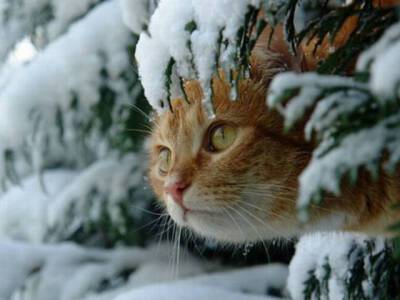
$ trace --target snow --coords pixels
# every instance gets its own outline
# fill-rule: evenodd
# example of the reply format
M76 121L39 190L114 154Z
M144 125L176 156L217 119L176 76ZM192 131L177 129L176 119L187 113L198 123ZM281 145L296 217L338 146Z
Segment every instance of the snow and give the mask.
M300 74L292 72L285 72L275 76L269 88L267 96L267 104L271 107L279 108L285 119L285 127L287 128L293 126L293 124L303 116L307 109L312 107L323 95L325 89L344 88L360 90L366 90L367 86L361 83L358 83L348 78L332 75L321 76L315 73L304 73ZM285 107L283 107L283 102L289 100L289 96L293 96ZM300 93L296 94L297 90Z
M305 299L304 293L307 279L314 275L320 284L327 279L328 295L322 291L321 299L346 299L346 291L345 287L348 282L349 272L349 268L354 265L357 255L363 252L358 251L351 251L359 247L362 251L366 246L366 242L370 239L364 235L336 232L338 233L320 233L302 236L296 247L296 253L289 266L288 287L290 294L293 299ZM378 252L384 248L384 238L377 238L375 241L374 253ZM367 270L369 263L369 256L366 256L363 262L363 269ZM367 289L363 292L368 295L367 290L369 286L366 278L364 287ZM323 266L329 263L330 272Z
M1 119L0 136L7 145L12 146L19 143L24 136L29 123L20 121L28 118L27 114L32 108L42 105L53 105L57 104L65 107L69 105L70 91L72 90L84 97L89 105L98 101L98 88L101 83L99 77L101 62L97 52L101 51L118 56L130 42L129 34L120 21L120 14L117 6L112 2L108 1L95 10L91 15L73 26L68 33L40 53L34 61L30 64L0 94L0 112L9 117ZM112 33L113 44L104 38ZM7 99L14 99L8 102ZM107 18L103 18L106 13ZM82 57L87 58L82 61Z
M240 300L273 300L279 298L264 296L257 296L246 294L233 292L213 287L203 287L188 285L179 286L181 285L171 284L173 285L163 285L146 287L141 289L135 290L131 293L117 297L115 300L167 300L171 299L178 300L189 300L219 299Z
M0 39L2 43L0 47L0 61L3 60L11 49L26 36L35 32L38 44L42 47L47 43L54 40L58 36L65 31L68 25L86 13L89 8L101 0L72 0L68 1L58 0L31 0L22 2L8 1L2 1L0 4L0 22L2 26L0 29Z
M258 299L271 300L276 298L264 295L269 288L284 290L287 276L287 267L280 264L271 264L209 274L204 273L219 267L216 263L204 263L188 253L184 252L180 261L179 272L173 276L170 270L170 256L174 249L171 244L152 245L146 248L135 247L110 250L103 250L81 247L68 243L53 245L31 245L17 242L3 241L0 245L0 265L2 269L0 276L0 299L81 300L96 300L155 299L159 300L166 299L206 299L219 296L223 299ZM121 277L122 272L130 272L125 279ZM109 287L104 290L105 285Z
M125 157L120 160L111 158L98 161L84 170L67 186L55 196L53 201L48 205L47 226L52 230L52 236L57 236L58 238L72 234L87 222L98 222L102 217L102 212L106 209L114 225L121 231L127 230L123 227L124 218L121 214L121 203L127 200L127 194L130 189L140 187L143 179L143 171L138 158L132 154ZM149 198L142 195L140 199L135 199L135 206L138 210L145 209L140 206L145 206Z
M230 42L227 47L222 47L219 59L224 70L229 70L233 65L233 56L236 46L237 33L244 20L244 16L248 6L257 7L261 4L257 0L235 1L222 0L218 1L210 0L193 0L186 2L175 0L165 0L160 2L150 21L149 31L141 34L137 45L136 58L138 62L139 70L146 97L151 105L159 112L169 109L165 101L169 94L165 84L168 78L165 73L170 62L174 62L173 72L185 79L199 79L204 92L204 103L209 115L213 115L212 109L210 81L216 70L216 56L219 37L222 33L222 39ZM172 90L177 90L179 86L179 80L174 79L172 83Z
M15 64L19 64L31 61L37 53L37 49L32 43L29 39L24 39L15 46L15 50L10 54L10 61L9 63L13 65Z
M279 264L271 264L269 265L245 268L240 270L224 272L200 276L168 283L152 285L138 289L116 298L116 300L141 299L146 300L166 300L170 299L183 300L189 299L198 300L214 298L243 300L247 299L256 300L267 300L278 299L270 296L265 296L265 292L271 287L281 290L284 288L287 275L287 267Z
M373 127L361 130L357 132L348 134L340 143L339 145L325 154L321 155L331 144L330 140L325 141L314 151L312 160L300 176L299 180L300 184L300 191L297 205L301 209L307 206L314 196L318 194L321 189L334 193L336 195L340 195L340 180L344 174L356 171L362 166L366 166L375 176L378 171L375 163L380 161L382 151L386 149L391 153L397 153L400 145L400 133L398 129L400 122L400 115L398 114L389 117L383 120ZM389 170L393 170L395 160L391 159L386 165Z
M150 18L157 6L158 0L119 0L119 2L123 16L123 20L126 26L130 28L131 31L139 35L143 30L147 29Z
M26 178L18 185L11 187L4 195L0 195L0 239L10 239L40 243L47 241L57 241L67 238L79 228L90 222L95 223L99 221L105 208L115 227L122 232L126 230L120 204L127 200L127 194L131 193L135 199L134 206L135 211L142 213L150 199L150 195L143 190L143 166L140 156L131 154L121 159L111 158L99 160L91 166L82 171L73 171L65 169L48 170L43 173L41 178L35 175Z
M372 64L371 69L371 88L377 95L381 95L386 98L395 98L400 96L400 72L399 68L393 67L393 62L400 62L400 38L399 41L390 47L390 49L385 52Z
M19 293L19 297L32 297L29 299L52 300L73 300L101 293L101 287L108 281L111 285L114 279L115 289L124 283L122 279L118 279L119 274L124 271L128 271L132 273L127 280L129 289L154 283L172 280L171 274L163 271L168 268L171 246L166 244L161 247L152 246L145 249L137 247L127 248L121 248L113 250L103 250L84 248L71 244L45 245L34 245L12 242L0 242L0 265L2 269L0 276L0 299L9 299ZM192 276L205 272L204 266L195 258L186 253L186 258L181 260L180 277ZM157 265L158 269L153 269L158 276L149 276L145 278L139 274L146 269L148 265ZM23 287L27 281L34 284Z
M285 128L290 127L303 116L308 109L315 107L305 129L306 138L311 139L314 132L320 143L314 151L312 159L299 177L300 189L297 204L301 220L307 221L307 208L310 202L318 202L322 190L340 196L340 184L344 175L349 174L355 177L360 167L365 166L374 176L378 174L377 164L382 160L381 152L387 149L390 159L385 165L387 170L393 171L400 155L399 147L400 143L400 135L397 129L400 120L398 114L391 115L368 128L353 131L338 139L334 137L334 130L340 122L351 122L355 113L362 114L367 108L379 105L371 96L368 84L360 83L351 78L311 73L297 74L292 72L288 72L277 75L272 82L267 97L268 106L277 108L285 118ZM363 60L367 59L366 55Z
M101 0L71 0L67 1L59 0L52 0L51 4L53 8L53 17L47 26L46 31L46 36L48 40L52 41L59 35L64 32L71 22L73 22L78 19L88 11L92 7L97 4L101 2Z
M202 274L221 268L217 263L200 261L181 249L177 273L171 263L176 247L168 244L154 245L145 249L137 248L117 248L113 250L103 250L92 248L83 248L76 245L59 243L52 245L41 245L48 231L46 218L51 217L50 221L65 219L65 209L73 200L77 206L84 205L85 194L93 184L112 196L107 200L112 203L127 184L138 185L137 178L125 174L132 168L134 158L128 158L121 162L109 160L97 163L81 174L65 170L46 171L42 176L48 193L40 189L40 183L37 177L32 177L22 182L22 187L14 187L0 198L0 213L1 235L0 244L0 299L81 300L130 299L154 299L158 297L169 299L189 299L195 290L197 299L211 295L225 297L232 299L274 299L263 295L270 286L281 291L284 287L288 269L282 265L267 265L212 275L204 275L185 281L177 279ZM133 272L125 283L119 276L125 269ZM17 239L31 242L29 244L6 240ZM104 292L101 287L105 283L110 285ZM86 217L77 213L75 219ZM167 284L157 284L157 282L173 281ZM71 224L64 224L67 228Z
M17 73L23 66L25 64L32 60L36 55L38 51L36 47L32 43L30 39L26 38L17 44L16 43L14 50L9 54L7 60L1 65L0 63L0 90L4 89L4 88L13 78Z
M313 131L318 133L321 138L323 133L328 131L340 118L344 118L347 114L351 113L360 108L368 102L369 98L366 94L357 91L352 90L348 91L342 91L330 95L318 102L315 109L306 126L305 131L306 136L310 141Z
M51 202L53 197L62 190L64 186L71 182L72 178L76 176L76 172L65 170L56 170L52 171L48 171L43 174L43 180L47 188L46 192L42 189L38 176L33 176L29 177L22 182L20 186L15 186L9 189L4 195L0 197L0 240L9 239L29 241L33 243L43 242L47 232L47 228L46 219L47 209Z
M379 96L380 101L392 100L397 97L400 97L400 69L394 66L400 61L400 23L397 23L387 30L378 42L377 42L360 56L357 63L357 71L368 71L369 68L371 76L369 82L372 92Z
M69 31L38 54L32 62L22 67L4 87L0 92L0 113L3 117L0 121L0 145L2 150L6 147L10 149L20 148L23 144L28 142L35 149L34 154L34 165L40 165L40 158L43 154L43 143L46 139L46 133L56 130L54 128L56 109L61 108L63 112L68 112L74 93L81 101L82 118L86 118L83 113L90 114L89 108L100 100L99 90L103 83L101 72L103 65L111 78L109 78L110 84L115 90L121 101L128 102L127 83L118 76L129 66L129 59L126 49L132 42L131 34L121 21L121 14L117 3L110 1L106 1L92 10L90 14L70 27ZM42 130L40 135L35 135L33 131L39 125ZM0 170L4 170L4 161L0 161ZM71 132L66 127L66 137ZM32 119L34 115L37 119L38 124ZM40 112L37 116L32 112Z
M296 253L289 266L288 289L293 299L304 299L305 281L309 277L311 271L321 281L325 275L322 272L324 263L328 260L330 265L334 268L334 272L329 280L329 289L333 295L327 295L326 299L342 299L344 294L343 282L339 280L344 278L347 271L347 255L355 239L354 235L342 233L322 233L303 236L298 243L296 247Z

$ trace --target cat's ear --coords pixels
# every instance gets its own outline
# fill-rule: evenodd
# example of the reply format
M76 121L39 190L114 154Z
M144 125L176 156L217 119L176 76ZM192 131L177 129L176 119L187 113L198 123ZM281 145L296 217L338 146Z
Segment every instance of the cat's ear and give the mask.
M307 39L300 44L296 51L290 51L289 46L284 36L284 30L282 25L278 25L273 29L268 26L260 36L253 50L251 60L251 75L254 80L263 82L268 85L275 74L286 71L293 71L298 72L313 71L317 68L318 64L329 56L333 50L343 47L347 42L351 35L358 26L358 16L351 16L346 19L336 34L333 42L327 35L320 41L319 37L315 37L310 40ZM352 67L350 67L349 72L352 72Z
M268 85L274 76L279 73L287 71L295 71L299 72L307 70L306 61L301 49L298 49L294 55L289 49L289 46L284 37L283 26L276 26L274 29L267 27L260 36L253 50L251 57L251 78L256 81L261 82Z

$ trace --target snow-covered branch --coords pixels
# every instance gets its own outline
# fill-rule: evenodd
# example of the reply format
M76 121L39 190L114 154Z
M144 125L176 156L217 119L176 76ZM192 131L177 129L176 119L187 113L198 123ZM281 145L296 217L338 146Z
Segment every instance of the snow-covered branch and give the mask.
M186 79L198 79L202 86L205 97L204 102L208 111L212 116L211 85L211 80L217 69L222 68L228 77L233 68L240 63L240 55L244 56L243 47L248 46L243 40L243 36L250 33L257 22L257 15L260 2L256 0L234 1L195 1L185 2L174 0L167 0L161 2L152 16L149 24L148 31L141 34L137 47L136 56L142 81L147 99L156 110L160 112L169 108L168 104L171 97L175 97L182 94L179 77Z
M48 42L52 41L66 30L70 24L86 14L88 10L104 0L72 0L68 1L58 0L46 0L20 1L5 0L0 3L0 22L2 25L0 29L0 39L2 42L0 46L0 60L4 59L9 51L21 40L27 36L34 36L36 45L43 48Z
M365 236L346 233L325 233L305 236L301 238L296 248L296 253L289 266L288 289L293 299L379 299L390 298L397 293L396 288L397 275L395 274L397 266L392 256L392 248L386 244L383 238L372 239Z
M118 295L142 286L159 282L169 281L175 278L169 269L172 250L170 245L153 246L146 249L137 247L123 248L112 250L104 250L85 248L70 244L46 245L34 245L12 242L0 242L0 266L2 270L0 277L0 299L19 299L42 300L107 299L115 299ZM183 277L196 275L204 272L206 266L186 252L181 261L179 276Z
M0 92L0 113L5 117L0 122L1 159L0 168L2 180L11 172L7 170L7 161L4 154L7 149L18 155L28 147L33 148L28 155L36 172L46 164L44 157L52 162L68 156L80 164L86 164L92 160L94 155L104 155L108 151L106 142L100 147L101 142L107 139L104 128L111 125L116 129L123 118L121 114L121 106L132 102L132 97L138 96L130 93L141 88L132 74L128 49L136 42L132 35L122 22L122 16L118 4L112 1L107 1L93 9L87 17L75 23L69 31L38 54L33 61L21 68L8 84ZM112 121L108 126L103 120L93 120L96 109L102 109L109 114ZM115 135L115 131L109 130L110 137Z
M360 55L357 65L357 71L370 74L365 81L365 76L348 77L331 75L283 73L275 77L270 86L267 101L270 106L279 109L285 118L285 122L287 129L306 114L307 110L312 112L305 129L306 138L311 139L314 133L319 143L313 154L313 158L300 177L300 191L298 205L304 213L311 201L321 201L321 192L326 191L339 196L341 183L346 174L355 182L360 168L365 168L371 172L374 178L378 175L382 162L383 153L388 153L388 159L384 166L389 173L395 171L400 158L400 121L399 100L400 72L392 65L400 60L398 48L400 44L399 24L395 24L387 31L377 43ZM305 219L305 214L301 214Z

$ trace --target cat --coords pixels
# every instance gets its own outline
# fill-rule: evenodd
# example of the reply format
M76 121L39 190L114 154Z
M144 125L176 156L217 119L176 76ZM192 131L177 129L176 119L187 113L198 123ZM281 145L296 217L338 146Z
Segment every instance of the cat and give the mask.
M278 28L272 37L271 43L267 43L268 29L260 38L252 54L250 78L240 82L237 101L229 100L230 89L223 75L213 78L214 103L216 112L215 119L208 119L201 103L202 91L197 81L187 81L184 86L189 103L181 99L172 100L173 112L165 112L155 118L149 145L149 176L152 187L171 217L179 226L186 227L200 235L225 242L240 243L257 241L280 237L288 238L309 232L342 230L359 232L373 235L385 233L387 226L400 217L399 212L390 207L400 199L400 181L383 173L377 182L371 180L367 173L361 172L356 188L343 184L341 197L327 196L320 206L314 205L310 207L310 220L305 224L300 223L297 218L296 201L298 189L298 177L309 162L314 147L313 142L305 142L301 123L287 135L283 134L283 119L278 113L267 108L265 98L270 80L275 74L289 69L301 72L314 68L316 63L314 58L298 51L298 56L293 57L284 41L282 30Z

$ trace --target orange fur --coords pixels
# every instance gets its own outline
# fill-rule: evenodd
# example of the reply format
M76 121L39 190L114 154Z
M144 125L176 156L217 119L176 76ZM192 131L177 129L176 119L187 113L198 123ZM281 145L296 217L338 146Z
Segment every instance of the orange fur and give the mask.
M253 53L252 60L251 78L240 82L238 101L229 101L229 87L223 77L215 77L213 81L214 101L216 109L216 117L213 121L207 118L202 105L202 91L197 81L187 81L184 87L190 103L180 100L174 102L174 113L167 112L156 118L150 145L150 160L149 177L155 192L172 216L180 225L188 227L202 235L225 241L235 242L254 241L275 237L287 237L314 230L348 230L374 234L383 233L387 225L399 217L399 213L389 207L400 198L400 182L383 174L378 182L373 182L367 174L362 174L355 189L343 184L342 195L338 200L328 195L321 206L312 206L310 221L304 226L297 221L296 201L299 175L310 160L313 145L305 142L301 128L296 129L289 135L283 135L283 120L279 114L266 108L265 100L268 84L273 75L285 69L294 69L300 71L304 69L304 55L295 58L291 57L282 36L282 30L278 28L270 45L265 40L269 30L262 36ZM219 153L213 153L207 150L208 130L214 123L225 123L236 127L238 131L236 140L229 148ZM164 185L167 181L172 180L184 180L191 186L185 191L183 203L190 210L187 214L167 196ZM171 166L167 175L160 174L158 156L161 146L171 149Z

